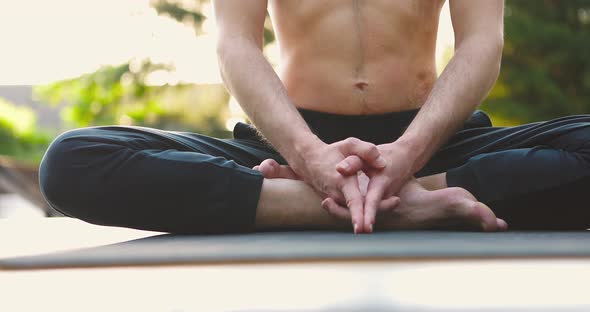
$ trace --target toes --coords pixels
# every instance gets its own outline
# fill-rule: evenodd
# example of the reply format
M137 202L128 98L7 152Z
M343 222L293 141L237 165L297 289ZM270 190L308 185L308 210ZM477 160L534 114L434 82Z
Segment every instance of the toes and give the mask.
M479 220L481 225L481 229L486 232L492 232L497 231L502 229L501 224L497 221L502 219L497 219L495 215L491 209L486 205L480 202L476 202L474 206L479 216Z
M392 196L388 198L381 201L378 205L378 211L382 213L385 212L389 212L394 210L400 203L400 198L396 196Z
M266 159L258 166L259 168L258 170L262 173L265 178L269 178L270 179L275 178L279 178L280 170L280 165L273 159Z
M502 219L498 218L496 219L497 225L497 229L500 231L506 231L508 229L508 225L506 221Z
M324 209L332 216L341 219L347 220L351 220L352 219L351 214L349 210L339 205L331 198L327 198L322 201L321 206Z

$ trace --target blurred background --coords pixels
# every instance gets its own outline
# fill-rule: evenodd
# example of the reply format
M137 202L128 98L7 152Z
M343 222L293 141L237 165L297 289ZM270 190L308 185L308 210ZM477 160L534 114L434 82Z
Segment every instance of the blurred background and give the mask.
M216 25L209 0L51 0L0 1L0 218L30 218L56 215L46 205L38 190L37 169L44 152L53 138L61 132L78 127L111 124L135 125L196 132L219 137L229 137L235 123L247 120L235 100L231 98L223 86L218 72L215 51ZM543 120L565 115L590 113L590 0L542 0L537 1L507 0L505 14L505 43L502 70L498 81L481 108L490 114L495 125L503 126ZM453 34L447 3L440 21L437 48L437 65L440 73L453 54ZM270 21L265 24L265 53L272 64L277 64L278 54Z

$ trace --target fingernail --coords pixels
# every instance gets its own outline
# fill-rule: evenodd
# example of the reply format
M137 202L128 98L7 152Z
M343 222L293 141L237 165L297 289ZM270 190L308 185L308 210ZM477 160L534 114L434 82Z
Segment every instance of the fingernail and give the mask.
M372 233L373 231L373 224L369 224L369 233Z
M358 224L355 223L353 226L354 230L354 234L358 234Z
M376 162L377 162L377 165L381 167L385 167L387 163L385 159L381 156L379 156Z
M350 166L347 162L343 162L339 164L340 168L345 169L343 170L347 170L351 167Z

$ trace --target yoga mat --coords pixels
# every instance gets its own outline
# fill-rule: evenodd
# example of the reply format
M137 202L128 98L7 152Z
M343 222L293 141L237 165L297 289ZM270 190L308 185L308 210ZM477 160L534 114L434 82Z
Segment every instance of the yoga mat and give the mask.
M455 259L581 257L590 257L590 232L518 232L486 233L422 231L420 232L387 232L368 235L355 235L347 233L323 232L271 232L229 235L186 236L165 234L109 245L41 255L0 259L0 269L69 268L84 267L166 265L280 261L394 259L431 259L444 258Z

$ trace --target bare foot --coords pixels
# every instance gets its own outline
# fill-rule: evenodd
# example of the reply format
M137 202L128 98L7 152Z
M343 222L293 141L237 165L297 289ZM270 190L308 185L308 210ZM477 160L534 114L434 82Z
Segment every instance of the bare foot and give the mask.
M507 224L503 219L498 219L489 207L482 203L477 201L473 195L463 188L455 187L432 191L428 191L415 180L411 180L400 191L401 204L391 212L380 215L377 219L377 226L382 229L412 230L423 229L451 229L497 231L503 231L507 229Z
M508 227L505 221L497 218L490 208L478 201L473 195L463 188L455 187L431 191L423 187L416 179L413 179L404 186L400 192L401 203L395 209L381 213L377 218L376 228L384 230L408 230L433 229L495 231L504 231ZM285 212L288 211L302 217L301 219L290 214L281 218L273 218L275 222L279 219L283 220L283 224L292 222L303 226L310 225L310 218L315 219L311 224L322 227L331 222L327 215L318 211L321 199L311 188L301 181L295 181L295 177L288 166L279 166L275 161L266 161L254 168L262 171L265 177L280 183L267 183L267 185L282 186L274 200L266 200L267 196L262 197L264 203L270 203L270 205L263 205L261 211L274 211L272 207L276 205L277 201L281 201L283 206L292 206L291 209L281 209ZM368 177L361 173L359 179L361 191L366 192ZM342 228L343 222L337 227ZM276 192L268 192L272 194Z

